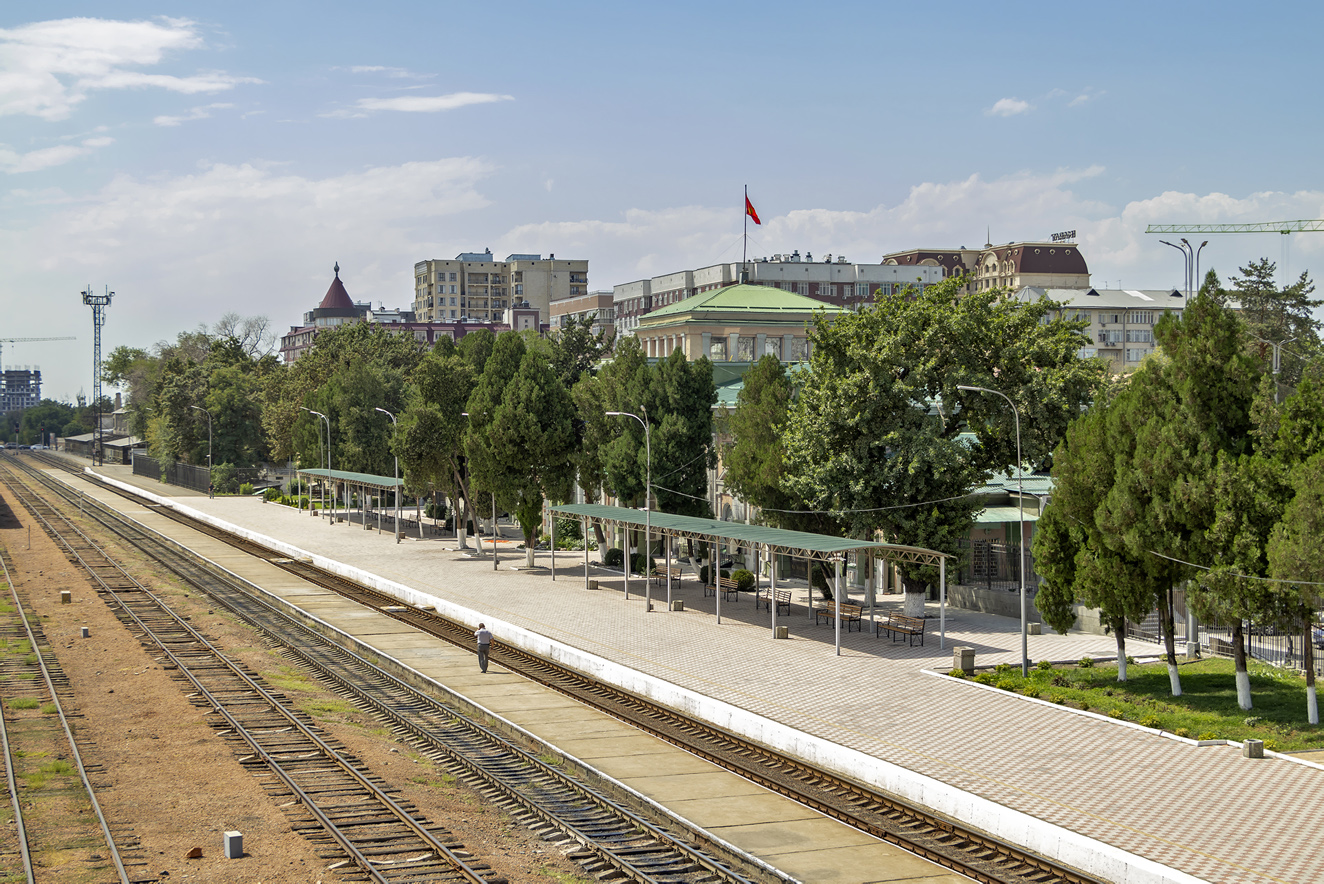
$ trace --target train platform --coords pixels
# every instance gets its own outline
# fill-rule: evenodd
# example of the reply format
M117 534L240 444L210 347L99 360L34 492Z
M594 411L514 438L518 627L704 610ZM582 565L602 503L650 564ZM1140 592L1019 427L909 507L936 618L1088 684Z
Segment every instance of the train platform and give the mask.
M724 603L720 625L696 581L685 579L672 593L686 602L685 611L646 610L637 580L627 600L618 574L592 568L599 590L585 590L582 558L558 553L556 581L549 577L547 552L537 553L537 568L523 570L524 554L501 550L502 565L494 572L487 543L482 557L456 550L453 538L395 541L393 536L248 498L198 496L132 475L127 467L103 467L98 472L219 520L474 612L503 640L519 631L546 637L627 678L639 677L713 712L724 726L759 727L792 740L812 760L895 786L913 800L1115 881L1324 882L1324 855L1315 847L1324 816L1318 797L1324 784L1324 768L1279 756L1247 760L1236 746L1203 746L1135 726L935 675L951 668L952 646L974 647L978 664L1019 661L1018 623L1003 618L948 608L946 648L940 648L934 616L922 646L843 631L841 656L834 655L832 626L815 624L798 605L777 621L791 628L789 640L772 640L766 611L755 612L752 599ZM1029 637L1030 659L1076 660L1086 655L1112 657L1112 638L1073 633ZM898 596L882 596L884 608L901 605ZM876 880L864 873L832 880ZM697 795L683 802L697 812Z

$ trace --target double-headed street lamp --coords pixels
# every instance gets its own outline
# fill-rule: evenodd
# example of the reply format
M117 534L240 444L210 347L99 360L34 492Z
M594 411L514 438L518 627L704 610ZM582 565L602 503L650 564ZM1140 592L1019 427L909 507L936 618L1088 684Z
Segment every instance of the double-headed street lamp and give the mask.
M628 412L618 411L604 412L609 416L624 416L632 418L639 422L645 431L646 445L646 502L645 509L646 525L645 534L644 571L646 611L652 611L651 594L651 586L649 582L648 565L651 549L651 434L646 409L642 406L643 417ZM628 571L631 564L626 542L627 552L625 559L626 586L628 587Z
M196 410L203 411L208 416L209 449L208 454L209 481L210 486L213 465L212 432L212 416L209 410L203 407L191 404L190 408Z
M1025 540L1024 498L1022 475L1023 471L1023 463L1021 455L1021 440L1018 411L1010 398L1001 392L983 387L967 385L957 385L958 390L987 393L999 396L1007 402L1014 414L1017 445L1017 473L1020 532L1017 546L1019 559L1018 568L1020 580L1021 646L1021 661L1022 677L1028 677L1028 615L1025 576L1026 565L1024 548Z
M1187 240L1181 237L1179 245L1166 241L1159 241L1163 244L1178 250L1183 254L1186 275L1185 292L1188 302L1193 293L1199 292L1199 257L1204 247L1208 245L1208 241L1203 241L1197 249Z
M332 460L331 453L331 429L329 419L324 413L306 408L301 406L301 410L316 416L325 422L327 435L326 454L327 474L326 479L327 483L331 483L331 464ZM334 488L332 483L331 501L332 505L329 524L335 525L336 503ZM319 425L319 444L321 437Z
M396 485L393 488L393 495L395 499L395 539L397 544L401 541L400 522L400 499L398 465L398 454L395 456L394 477ZM393 425L393 429L398 430L398 423L395 415L389 411L377 406L374 410L388 416L392 421Z

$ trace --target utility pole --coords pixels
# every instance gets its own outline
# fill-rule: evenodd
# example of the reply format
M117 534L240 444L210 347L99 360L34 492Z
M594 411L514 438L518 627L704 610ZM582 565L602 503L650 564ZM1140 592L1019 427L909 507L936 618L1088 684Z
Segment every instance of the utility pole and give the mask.
M95 412L95 422L93 432L92 461L94 466L105 463L102 448L101 404L101 329L105 322L105 311L115 294L106 287L104 295L95 295L90 285L82 293L82 300L84 304L92 307L94 332L93 363L93 397Z

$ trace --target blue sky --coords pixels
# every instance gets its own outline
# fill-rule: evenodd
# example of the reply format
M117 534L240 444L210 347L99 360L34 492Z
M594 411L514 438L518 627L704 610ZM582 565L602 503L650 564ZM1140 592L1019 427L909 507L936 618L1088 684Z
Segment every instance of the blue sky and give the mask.
M1258 221L1324 217L1318 155L1322 107L1313 46L1324 17L1314 4L1279 4L1258 14L1230 4L1083 4L455 3L47 3L35 14L13 3L0 10L0 248L7 278L0 290L0 337L78 334L78 343L7 345L6 365L41 365L47 395L62 398L90 388L90 313L78 296L87 284L115 289L103 343L147 346L231 312L266 315L283 332L321 299L336 261L353 298L409 306L414 261L487 248L589 259L592 288L739 257L743 184L765 222L750 235L754 256L796 249L875 262L884 252L918 246L976 246L1076 229L1096 285L1154 288L1180 283L1181 258L1142 231L1151 222ZM1202 260L1225 275L1258 256L1283 259L1282 236L1214 237ZM1292 237L1288 268L1316 271L1324 237Z

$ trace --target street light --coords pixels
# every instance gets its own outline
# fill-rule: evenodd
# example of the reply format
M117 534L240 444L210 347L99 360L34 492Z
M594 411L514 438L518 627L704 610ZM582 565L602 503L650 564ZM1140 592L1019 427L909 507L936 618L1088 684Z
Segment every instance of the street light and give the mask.
M1181 239L1183 245L1179 245L1166 241L1159 241L1163 244L1178 250L1182 253L1184 262L1185 281L1184 290L1186 296L1189 301L1192 271L1192 262L1193 254L1190 250L1190 245L1185 239Z
M493 567L494 571L498 570L497 547L498 547L497 540L498 535L497 526L497 514L494 490L491 494L492 518L492 525L493 533L492 537L493 559ZM481 548L481 539L476 533L476 544ZM472 418L468 412L461 412L461 415L467 418ZM458 525L459 516L457 512L456 519Z
M958 384L957 389L991 394L999 396L1007 402L1013 412L1015 423L1017 446L1017 473L1020 532L1017 545L1019 558L1021 630L1022 676L1028 678L1028 613L1025 580L1025 553L1024 549L1025 537L1024 498L1022 472L1021 441L1018 410L1010 398L998 391L982 387Z
M318 417L326 424L327 436L326 452L327 474L326 481L331 484L332 464L331 443L331 429L329 419L324 413L306 408L301 406L302 410ZM332 505L329 524L334 525L337 508L334 490L334 484L332 484L332 492L330 496Z
M206 408L191 404L190 408L202 411L207 414L208 418L209 444L208 460L209 476L209 488L211 487L213 463L212 444L212 415Z
M649 582L648 563L651 551L651 436L650 427L646 419L647 413L645 408L641 406L644 418L632 413L619 411L608 411L604 413L609 416L623 416L630 417L639 422L645 431L646 443L646 499L645 514L646 518L644 568L646 611L652 611L651 594L651 586ZM628 571L631 564L627 553L625 566L626 570L626 585L628 588ZM626 545L628 554L628 542Z
M400 526L400 502L398 467L398 453L395 457L394 477L396 485L393 488L393 495L395 499L395 539L397 544L401 541ZM398 423L395 415L389 411L377 406L374 410L387 415L392 421L394 429L398 430Z

